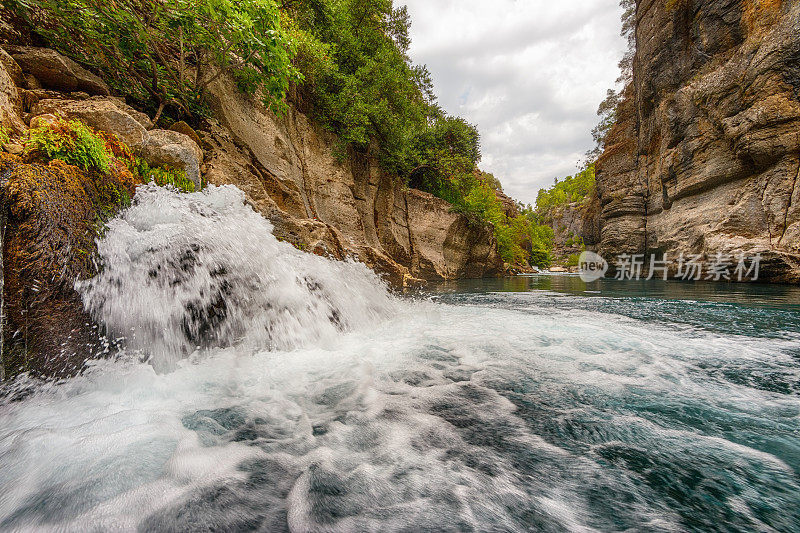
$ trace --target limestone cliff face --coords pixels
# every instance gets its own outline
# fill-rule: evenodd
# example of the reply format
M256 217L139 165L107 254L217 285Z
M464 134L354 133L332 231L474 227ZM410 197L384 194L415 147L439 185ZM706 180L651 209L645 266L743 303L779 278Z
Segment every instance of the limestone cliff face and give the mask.
M800 2L784 0L638 0L634 81L628 88L605 152L597 164L597 194L600 206L598 251L607 257L620 253L667 253L674 259L680 254L762 253L762 276L764 280L800 282L800 35Z
M343 161L334 156L336 137L318 127L304 114L291 107L285 115L279 117L267 111L258 101L244 96L228 81L221 79L211 87L212 110L216 119L200 132L206 152L206 177L211 184L233 183L243 189L256 208L276 224L276 235L313 252L340 258L354 256L371 266L397 284L410 279L435 280L498 275L503 267L490 227L473 227L465 217L450 212L450 204L424 192L404 188L396 177L385 174L369 154L350 153Z
M583 244L594 245L592 224L593 220L591 200L586 202L574 202L553 208L545 213L543 221L553 229L553 247L552 256L556 263L562 262L574 254L580 254L583 249Z

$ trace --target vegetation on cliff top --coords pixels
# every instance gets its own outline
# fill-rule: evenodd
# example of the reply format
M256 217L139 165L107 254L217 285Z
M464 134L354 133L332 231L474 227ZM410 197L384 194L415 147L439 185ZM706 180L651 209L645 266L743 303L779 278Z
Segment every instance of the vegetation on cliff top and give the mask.
M559 208L572 203L583 203L593 193L595 185L595 171L594 164L590 164L587 168L572 176L568 176L560 181L557 177L553 186L548 189L540 189L536 202L536 212L543 216L548 216L554 208Z
M47 44L97 70L114 89L130 98L141 107L153 110L158 117L163 109L177 115L193 116L204 113L207 86L225 72L235 77L241 88L251 93L260 88L267 106L278 108L285 106L284 97L290 83L300 78L292 60L294 49L282 22L282 11L273 0L117 0L110 2L99 0L3 0L4 12L13 16Z
M408 55L410 19L406 7L396 7L392 0L167 0L117 0L111 3L98 0L2 0L3 10L25 24L33 37L95 69L114 89L154 115L156 122L164 112L171 119L197 120L208 113L206 95L209 85L225 73L233 77L244 92L262 95L267 106L278 112L284 109L290 88L295 85L297 103L339 138L338 153L343 156L351 151L375 153L385 171L452 203L455 209L478 223L492 224L504 259L509 263L525 263L537 249L533 263L543 263L546 236L529 215L508 216L494 191L502 189L495 178L476 169L481 156L478 130L462 118L448 116L436 103L430 76L424 66L414 65ZM154 178L177 183L175 178L160 174ZM153 169L139 169L140 165L130 167L149 176Z

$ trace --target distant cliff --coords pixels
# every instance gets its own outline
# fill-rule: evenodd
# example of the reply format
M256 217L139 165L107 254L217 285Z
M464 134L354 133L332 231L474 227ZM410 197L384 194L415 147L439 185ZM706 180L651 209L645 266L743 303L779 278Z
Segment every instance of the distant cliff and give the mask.
M598 251L606 257L621 253L666 253L674 259L682 254L762 254L761 280L800 282L800 29L800 1L773 0L642 0L637 2L634 77L617 112L617 122L606 140L606 149L597 163L597 199L600 205Z

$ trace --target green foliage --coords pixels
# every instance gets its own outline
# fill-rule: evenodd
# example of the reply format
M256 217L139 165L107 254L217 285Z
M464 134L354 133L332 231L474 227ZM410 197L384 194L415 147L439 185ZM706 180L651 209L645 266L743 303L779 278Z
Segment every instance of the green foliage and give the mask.
M607 92L606 98L598 107L597 114L600 118L600 122L592 129L592 135L595 142L595 148L586 154L588 159L595 159L601 155L606 143L607 138L611 130L617 119L617 110L621 101L621 95L611 88Z
M567 259L564 265L566 267L571 267L580 265L579 264L579 262L580 254L575 253L577 254L571 254Z
M9 142L10 138L9 132L6 129L1 123L0 125L0 147L5 144Z
M617 111L622 101L623 95L614 89L608 89L606 97L598 107L597 114L600 118L600 122L591 132L596 145L584 155L586 163L597 160L604 150L609 132L617 120ZM619 4L623 11L621 18L621 27L620 36L626 39L627 43L626 51L619 63L620 75L616 82L625 86L629 85L633 80L633 66L636 44L636 0L620 0ZM667 0L667 10L671 9L670 4L674 5L683 0Z
M525 217L528 231L527 236L529 240L531 249L529 263L533 266L544 268L550 266L552 259L552 254L554 233L553 229L549 225L543 224L541 218L531 206L527 206L522 209L521 216Z
M484 171L480 171L479 179L488 185L493 189L499 192L503 192L503 188L501 182L492 174Z
M408 152L417 135L425 130L427 121L435 110L429 74L424 68L412 65L407 53L410 42L408 35L410 21L405 7L394 8L392 0L300 0L286 5L294 20L290 32L297 46L295 64L304 77L299 89L310 98L315 117L340 137L340 154L344 155L348 148L365 151L372 140L376 140L380 159L386 170L406 177L411 169Z
M414 135L404 165L408 169L410 186L429 192L456 205L461 205L468 194L482 182L480 172L476 177L476 165L480 158L480 146L479 135L476 128L463 119L440 114L429 122L426 127Z
M294 49L283 26L280 8L274 0L114 0L3 0L3 5L23 20L50 45L98 70L114 88L140 104L158 109L157 116L165 106L177 114L192 116L205 111L204 94L208 86L223 73L232 73L242 89L251 93L261 87L267 105L277 109L285 106L283 99L291 81L300 80L299 74L291 62Z
M174 169L167 167L150 167L147 162L142 159L137 157L134 162L132 172L144 182L153 182L160 186L172 186L183 192L195 192L195 183L187 178L185 171L178 169Z
M546 216L548 212L554 208L563 206L570 203L580 203L584 201L592 194L595 184L595 172L594 165L592 164L574 176L569 176L560 182L557 178L554 185L548 189L541 189L538 194L536 204L536 211L541 215Z
M78 121L59 120L53 124L45 124L29 130L25 142L25 153L34 153L43 155L49 160L58 159L86 170L95 170L105 173L109 172L113 156L107 152L104 140L85 125Z

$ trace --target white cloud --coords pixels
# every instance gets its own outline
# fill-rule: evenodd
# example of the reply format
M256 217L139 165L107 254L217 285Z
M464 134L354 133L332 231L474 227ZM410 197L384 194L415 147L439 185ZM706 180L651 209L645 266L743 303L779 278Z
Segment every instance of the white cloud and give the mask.
M502 182L507 193L526 203L534 201L539 188L551 185L554 178L574 173L577 162L592 145L591 130L598 121L595 111L618 76L617 63L624 53L625 43L619 35L621 10L617 0L492 0L399 0L408 6L412 21L411 58L417 63L426 64L432 74L440 104L450 113L462 116L477 126L482 136L482 168L494 173Z

